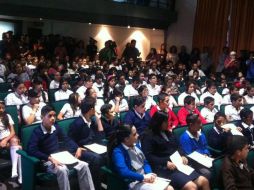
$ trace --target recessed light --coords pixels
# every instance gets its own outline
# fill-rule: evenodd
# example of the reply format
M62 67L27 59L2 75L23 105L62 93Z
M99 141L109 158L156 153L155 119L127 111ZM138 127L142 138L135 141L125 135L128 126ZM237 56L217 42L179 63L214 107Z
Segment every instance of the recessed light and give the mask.
M44 20L42 19L44 18L39 18L40 21Z
M130 26L130 25L128 25L127 27L129 30Z
M154 27L153 30L156 30Z
M91 25L93 23L90 22L87 24Z

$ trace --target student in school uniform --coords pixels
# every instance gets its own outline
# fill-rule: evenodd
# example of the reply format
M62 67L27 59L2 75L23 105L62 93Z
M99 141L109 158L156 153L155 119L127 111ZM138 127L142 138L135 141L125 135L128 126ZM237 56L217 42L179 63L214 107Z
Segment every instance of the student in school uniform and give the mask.
M55 122L55 116L56 118L55 111L49 106L44 106L41 111L42 120L42 124L36 128L34 130L28 143L28 147L27 148L28 154L37 158L41 161L47 172L56 174L58 183L59 189L64 190L70 190L70 186L68 177L69 169L66 165L62 164L50 155L54 153L60 152L59 141L64 141L65 145L69 152L74 154L77 159L81 158L83 150L67 136L66 136L61 128ZM78 162L73 168L77 170L78 176L78 180L80 185L80 189L87 190L94 190L94 187L92 179L89 168L87 163L82 161L78 161Z
M138 91L139 95L145 98L146 98L146 102L145 107L146 111L150 109L151 109L152 106L156 105L156 103L152 97L148 95L150 94L147 93L149 93L148 89L146 85L141 85L138 89Z
M221 112L217 112L214 117L214 126L208 133L208 138L207 136L208 144L209 146L217 150L224 152L226 148L226 142L228 137L231 136L230 129L228 128L222 128L221 126L225 125L227 122L226 116L225 114Z
M202 123L202 124L206 124L207 122L203 116L201 115L199 111L196 107L195 102L195 98L191 96L187 96L186 98L185 96L184 103L184 107L181 108L178 112L178 118L180 125L187 125L186 119L188 114L193 113L193 114L197 114L199 117Z
M243 135L247 138L249 145L251 145L252 148L254 148L254 133L253 116L253 112L249 109L245 108L240 111L240 116L241 120L238 125L242 130L241 131Z
M242 96L241 96L238 94L232 94L230 98L232 103L232 105L227 105L225 108L225 115L227 116L227 120L230 121L240 120L240 111L243 109L242 104Z
M211 81L208 81L207 83L207 87L205 91L200 97L200 104L204 104L204 99L207 97L213 97L214 99L214 104L219 107L222 103L222 96L217 92L217 88L215 82Z
M70 126L68 133L68 135L79 147L83 147L85 145L96 143L103 144L102 139L104 138L104 134L103 127L101 121L101 120L95 110L96 100L96 99L91 97L87 97L82 101L81 106L81 115L73 121L73 122ZM104 159L103 155L98 154L88 150L86 150L82 155L82 160L86 161L89 165L93 179L95 187L96 190L99 190L101 185L101 177L98 173L99 170L100 172L100 168L104 163Z
M231 94L239 94L239 90L236 86L232 84L229 88L229 94L227 94L223 97L222 104L231 104L232 103L230 99Z
M128 189L133 190L173 190L173 187L171 185L167 185L164 187L159 188L156 184L157 174L153 173L150 165L146 159L144 154L141 149L136 143L139 136L136 129L134 125L124 125L119 127L115 134L109 143L108 150L109 159L111 162L110 164L115 172L119 175L121 179L128 179Z
M134 98L134 105L133 109L129 110L126 115L124 119L124 124L133 125L135 126L139 135L142 136L143 133L146 128L147 128L149 123L151 119L151 117L148 112L145 111L145 104L146 100L144 97L138 96Z
M176 127L178 126L178 119L176 115L174 113L169 107L169 96L165 93L160 93L158 96L158 104L153 106L150 111L150 115L151 117L158 111L162 111L168 114L168 130L172 130L171 131Z
M210 97L206 97L204 100L204 106L206 107L202 108L202 109L200 113L206 120L209 123L214 121L214 117L215 115L218 111L214 106L214 98Z
M58 120L60 120L75 117L79 117L81 113L80 104L81 106L81 99L78 93L73 93L69 96L68 101L68 102L64 104L64 105L61 109L57 117Z
M59 90L55 92L54 97L55 95L55 101L64 100L70 99L69 98L70 94L74 93L72 91L67 88L69 88L69 84L68 79L62 78L60 81L59 86Z
M149 96L153 97L154 96L158 95L159 94L161 90L161 86L157 84L157 76L154 74L150 74L148 78L149 82L149 84L147 84L148 92Z
M181 135L180 140L180 144L181 148L186 155L190 154L194 152L195 151L203 155L207 156L211 156L210 151L209 153L208 147L207 140L205 136L201 131L202 127L202 123L198 115L196 114L188 114L186 120L188 127L188 129ZM196 163L197 162L192 162L192 164L193 168L197 170L197 171L208 179L210 179L211 175L211 171L207 168Z
M174 188L179 189L188 190L201 188L204 189L209 189L209 183L207 179L199 174L195 170L189 175L184 174L177 169L175 165L169 157L177 151L178 151L182 158L182 162L186 165L188 164L188 159L184 155L177 140L170 130L168 130L168 114L162 111L157 111L159 112L154 113L148 128L145 132L145 134L141 140L142 149L146 157L151 165L153 169L158 175L162 177L171 179L171 184Z
M39 97L39 96L38 92L33 89L31 89L28 91L29 103L23 106L22 109L22 117L23 119L25 124L28 125L33 124L31 123L41 122L41 110L46 104L44 102L40 102Z
M186 84L186 88L185 92L181 93L178 98L178 105L180 106L184 106L184 101L185 97L190 96L194 97L195 98L195 102L198 106L199 102L199 97L198 99L196 92L195 94L196 83L193 81L188 81Z
M247 93L244 97L244 104L254 104L254 87L252 86L248 86L247 89Z
M13 85L14 92L11 93L6 96L5 100L5 104L6 106L11 105L16 105L18 110L19 110L21 105L24 104L28 103L28 99L26 95L25 94L26 90L27 90L24 84L24 83L17 81L15 81Z
M115 114L114 107L110 104L104 104L101 108L101 120L103 128L105 133L105 137L108 139L114 134L117 129L119 125L119 121L118 120L115 116L116 112Z
M252 168L248 166L247 159L247 158L249 151L249 144L247 139L243 136L232 136L228 142L227 145L227 154L224 158L222 166L222 171L223 189L228 190L238 189L241 190L250 190L254 189L254 175L253 177L254 172Z
M129 97L134 96L138 96L138 92L137 90L140 85L141 82L139 77L138 76L134 76L132 80L131 84L127 85L124 89L124 96Z
M22 149L19 138L15 135L14 124L14 123L10 115L5 112L5 103L2 101L0 101L0 151L8 149L10 152L11 160L12 164L11 175L11 181L16 182L17 182L22 185L22 181L21 162L21 156L16 153L16 151Z

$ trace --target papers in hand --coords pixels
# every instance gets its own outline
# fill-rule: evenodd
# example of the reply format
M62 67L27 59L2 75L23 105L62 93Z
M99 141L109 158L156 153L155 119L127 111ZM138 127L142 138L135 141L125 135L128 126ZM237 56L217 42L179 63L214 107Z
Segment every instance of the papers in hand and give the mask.
M211 168L212 167L212 163L214 159L199 153L195 151L194 152L188 155L188 157L189 157L199 163L208 168Z
M183 162L182 158L177 150L175 153L170 156L171 161L175 164L176 168L181 172L187 175L190 175L194 170L193 168L187 165L184 165Z
M52 154L51 153L51 157L56 160L62 164L67 164L65 165L77 163L78 161L78 159L76 158L71 154L67 151L62 151L64 152L60 152Z
M153 185L154 189L158 190L162 190L166 189L166 188L169 184L171 181L171 180L159 177L156 177L154 182Z
M88 145L84 145L84 147L98 154L102 154L107 152L107 147L96 143L95 143Z
M236 135L243 136L243 134L238 130L237 129L237 128L234 124L230 123L227 124L223 125L222 124L221 128L226 129L230 129L230 131L232 135Z

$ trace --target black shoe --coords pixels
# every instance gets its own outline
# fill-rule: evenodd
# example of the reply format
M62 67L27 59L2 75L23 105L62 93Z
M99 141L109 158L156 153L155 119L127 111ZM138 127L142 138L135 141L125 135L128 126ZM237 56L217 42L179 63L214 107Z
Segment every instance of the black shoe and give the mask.
M14 178L10 178L7 182L9 186L13 189L21 189L22 185L18 182L18 177L12 177Z

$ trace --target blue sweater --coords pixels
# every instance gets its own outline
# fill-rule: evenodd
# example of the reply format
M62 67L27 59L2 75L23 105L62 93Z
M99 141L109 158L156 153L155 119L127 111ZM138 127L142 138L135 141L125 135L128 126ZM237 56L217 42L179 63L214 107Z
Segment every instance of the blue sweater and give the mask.
M50 154L55 153L60 151L59 141L60 142L64 142L66 148L69 152L73 153L77 150L78 146L67 136L65 135L63 131L58 125L54 125L56 129L52 134L46 133L48 134L44 134L41 128L41 126L36 127L33 131L30 139L28 143L27 151L29 155L33 156L41 160L43 160L47 161Z
M143 175L139 174L132 170L131 161L129 155L127 151L122 145L118 145L113 151L112 156L112 162L114 166L115 171L119 174L122 178L127 179L134 181L143 181L144 178ZM146 159L143 167L145 174L151 173L152 171L150 166L147 161ZM138 146L137 147L140 149Z
M98 127L95 121L95 120L92 119L90 128L87 123L85 123L83 118L81 116L79 117L73 121L73 122L70 126L68 133L69 137L73 140L80 146L95 143L95 142L100 143L100 141L104 138L103 133L104 132L99 132L97 129Z
M187 155L190 154L195 151L199 152L201 154L205 154L210 155L210 153L208 149L206 148L208 147L206 138L204 134L202 132L200 136L199 135L199 140L197 141L193 138L192 138L188 135L186 131L181 135L180 140L180 144L182 149Z
M145 112L145 116L141 119L135 112L133 108L132 110L128 111L126 115L124 120L124 124L134 125L136 128L139 135L142 135L143 131L147 128L151 119L151 118L148 112Z

